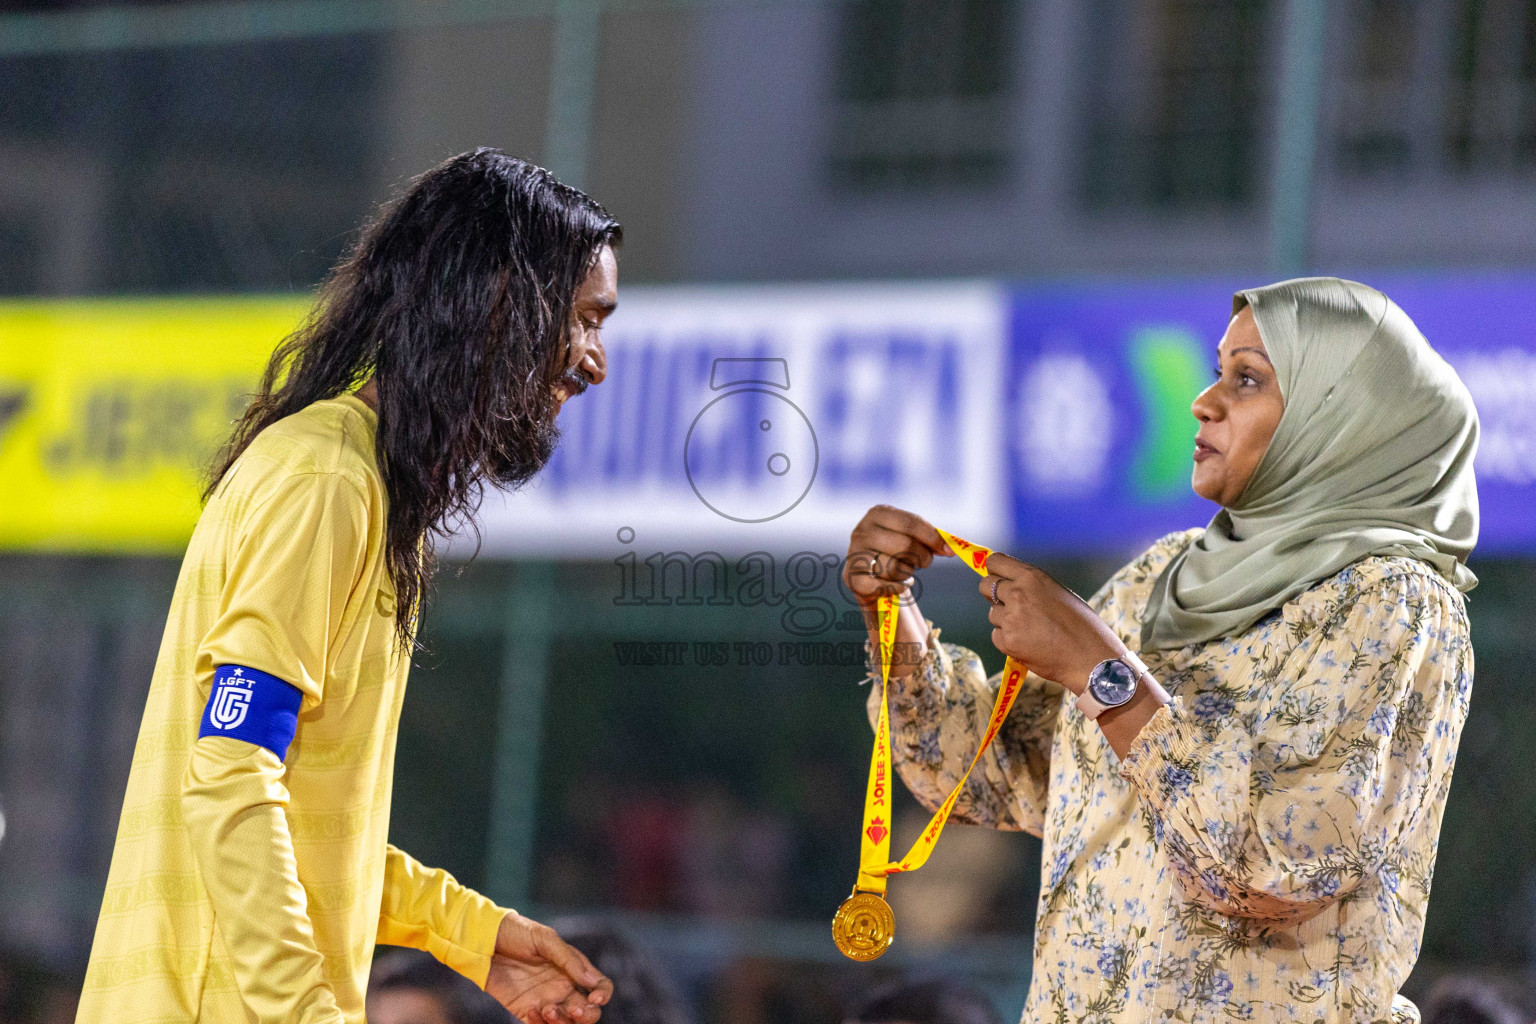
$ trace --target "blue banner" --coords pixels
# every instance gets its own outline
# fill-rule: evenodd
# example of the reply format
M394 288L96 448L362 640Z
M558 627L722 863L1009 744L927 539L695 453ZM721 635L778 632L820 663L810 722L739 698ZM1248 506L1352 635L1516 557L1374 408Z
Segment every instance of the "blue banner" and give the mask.
M1211 378L1216 346L1227 325L1233 291L1265 282L1235 279L1209 282L1112 282L1019 287L1012 292L1004 406L1015 540L1024 551L1124 552L1169 531L1206 523L1216 509L1188 489L1195 422L1189 404ZM1476 465L1482 509L1481 554L1533 550L1536 541L1536 338L1530 325L1536 312L1536 274L1364 276L1396 301L1465 380L1479 409L1482 431Z

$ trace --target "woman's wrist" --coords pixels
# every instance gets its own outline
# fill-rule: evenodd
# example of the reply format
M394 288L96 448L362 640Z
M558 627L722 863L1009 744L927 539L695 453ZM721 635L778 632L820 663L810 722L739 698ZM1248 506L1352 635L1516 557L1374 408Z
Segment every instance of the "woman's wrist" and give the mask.
M1149 675L1142 675L1136 694L1126 704L1106 710L1098 716L1097 722L1107 741L1118 757L1123 760L1128 754L1137 737L1161 708L1170 702L1171 698L1156 680Z
M1110 642L1106 639L1101 639L1099 643L1088 645L1064 679L1055 680L1075 695L1080 696L1087 688L1091 674L1098 665L1107 660L1121 659L1128 653L1128 649L1122 644Z

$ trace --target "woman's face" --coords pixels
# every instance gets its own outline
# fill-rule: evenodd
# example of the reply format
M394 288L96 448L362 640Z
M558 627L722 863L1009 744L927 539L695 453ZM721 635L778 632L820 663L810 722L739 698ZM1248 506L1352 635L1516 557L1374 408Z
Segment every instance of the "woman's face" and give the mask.
M1240 498L1272 439L1285 407L1274 369L1265 350L1251 308L1246 307L1232 319L1218 349L1216 380L1193 401L1192 412L1199 421L1191 486L1198 495L1229 507Z

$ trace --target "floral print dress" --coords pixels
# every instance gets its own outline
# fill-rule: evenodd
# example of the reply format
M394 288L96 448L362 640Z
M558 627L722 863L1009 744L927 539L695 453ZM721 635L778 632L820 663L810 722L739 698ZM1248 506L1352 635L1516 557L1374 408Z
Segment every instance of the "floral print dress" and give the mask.
M1050 1024L1167 1021L1363 1022L1418 1021L1411 1003L1394 996L1418 956L1442 814L1471 690L1473 659L1462 596L1423 562L1372 555L1317 584L1241 635L1141 656L1174 701L1156 713L1122 762L1059 686L1032 676L957 804L955 820L1039 835L1044 842L1032 981L1023 1020ZM932 627L928 652L911 676L891 682L893 753L906 786L929 808L937 807L963 773L988 718L998 684L973 652L939 640ZM1141 616L1153 584L1168 561L1201 532L1196 530L1165 537L1111 579L1089 602L1132 650L1139 650ZM868 699L872 723L878 708L878 684Z

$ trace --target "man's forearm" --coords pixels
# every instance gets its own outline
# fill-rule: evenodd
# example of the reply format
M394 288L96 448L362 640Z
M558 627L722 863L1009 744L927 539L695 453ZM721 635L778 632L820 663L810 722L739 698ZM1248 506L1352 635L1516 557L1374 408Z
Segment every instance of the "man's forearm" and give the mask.
M408 946L426 951L479 986L484 987L501 921L509 911L459 882L448 872L425 866L391 844L386 850L386 868L378 934L380 943Z

